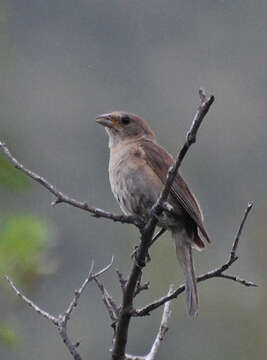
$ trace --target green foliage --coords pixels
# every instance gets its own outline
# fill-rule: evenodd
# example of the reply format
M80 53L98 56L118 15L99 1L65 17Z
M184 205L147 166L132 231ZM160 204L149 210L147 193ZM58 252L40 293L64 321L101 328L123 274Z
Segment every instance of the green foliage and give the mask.
M10 161L6 159L3 155L0 155L0 185L3 185L13 190L19 191L23 191L29 188L31 185L30 181L26 177L25 175L15 169L13 165L11 165Z
M27 216L13 216L8 218L2 226L2 229L0 233L0 274L7 274L17 282L26 284L30 282L43 273L44 269L43 267L46 250L48 249L50 236L49 235L50 230L48 225L38 217L29 215Z
M45 273L50 272L55 270L55 264L47 261L47 255L51 242L51 227L45 222L37 216L23 215L8 217L0 226L0 276L1 280L0 284L4 290L10 290L8 285L3 276L7 275L20 287L31 286L38 277ZM14 349L19 346L20 338L13 327L9 323L9 318L10 312L15 304L14 302L9 302L3 313L0 312L0 343L6 347ZM9 294L8 297L12 292L1 291L2 295ZM16 295L12 294L13 298Z
M13 327L8 324L3 324L5 325L1 325L0 330L0 340L2 344L9 348L16 348L19 344L19 340L17 335L16 332Z
M47 257L51 242L51 225L38 216L17 214L19 215L6 217L1 216L0 223L0 284L1 288L0 295L0 348L3 346L10 349L17 348L21 341L20 335L17 333L10 320L15 309L17 297L11 290L4 278L4 275L8 275L15 283L18 287L24 290L26 286L31 286L37 281L42 274L55 271L55 259L50 260L51 256ZM0 95L1 117L1 130L2 142L6 136L10 139L13 135L10 130L4 131L13 115L10 116L9 112L12 107L9 96L13 98L14 92L10 93L10 76L13 72L13 57L15 49L14 44L9 41L7 28L8 18L6 14L6 10L9 6L9 0L2 0L0 7L0 74L1 82ZM0 157L0 189L2 192L8 189L17 192L22 192L31 188L32 181L27 178L23 173L15 169L8 159L1 152Z

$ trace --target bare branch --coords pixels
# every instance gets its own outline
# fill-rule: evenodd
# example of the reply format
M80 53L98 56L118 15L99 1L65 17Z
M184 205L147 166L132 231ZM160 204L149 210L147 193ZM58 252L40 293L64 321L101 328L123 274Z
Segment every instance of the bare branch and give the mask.
M74 344L73 344L68 335L66 326L63 326L63 320L59 315L59 320L60 322L58 328L59 333L63 341L63 342L68 349L74 360L82 360L82 358L80 354L79 354L77 350L77 346Z
M16 287L12 280L7 276L6 275L6 279L12 288L15 292L17 296L18 296L30 307L35 311L45 318L51 321L54 325L58 326L58 321L57 317L54 316L43 310L38 306L35 304L28 298L19 291Z
M157 202L158 205L162 204L167 201L171 186L177 174L183 160L187 152L192 144L196 142L196 138L197 132L204 118L215 100L214 96L207 97L203 89L200 89L199 92L201 103L199 106L189 131L187 134L187 139L183 146L180 150L178 154L177 159L174 165L170 168L168 172L166 181L165 186L163 189Z
M160 327L154 342L149 353L146 357L146 360L154 360L156 357L157 352L158 354L159 347L164 338L166 333L168 329L168 322L171 315L170 304L171 306L171 301L169 301L165 303L161 321ZM168 295L170 295L173 291L173 285L170 285L169 292L168 290Z
M7 281L18 296L28 305L35 311L44 317L49 320L56 326L65 346L67 347L74 360L82 360L82 356L78 353L76 344L72 343L67 333L67 325L73 310L78 304L78 300L88 283L95 279L101 275L109 269L112 265L113 261L113 256L111 262L111 263L104 268L98 272L93 274L94 263L92 262L91 268L87 277L84 281L79 289L75 291L75 294L73 299L70 303L63 315L59 315L58 317L54 316L43 310L19 291L11 280L6 276Z
M228 275L223 273L229 269L232 264L238 259L236 253L239 241L246 221L249 213L254 205L250 202L247 206L236 236L231 249L230 255L227 261L222 265L218 268L197 277L197 282L201 282L213 278L223 278L227 279L232 280L241 284L248 287L256 287L257 285L253 282L242 279L236 275ZM171 294L163 297L133 312L133 316L142 316L149 315L151 311L152 311L165 304L165 302L178 297L178 296L185 291L185 286L181 285Z
M236 275L221 274L216 276L218 277L232 280L241 284L247 287L257 287L258 285L253 282L245 280L246 279L243 279Z
M148 281L147 281L143 283L140 281L138 281L134 295L135 298L140 292L141 292L145 290L148 290L150 286L150 282Z
M140 356L128 354L125 355L125 360L155 360L157 354L160 346L164 338L166 333L168 330L168 322L171 315L170 304L171 306L171 301L169 301L165 303L162 315L160 326L157 334L151 348L149 352L146 356ZM173 291L173 285L170 285L168 293L169 296Z
M141 242L136 252L135 261L131 270L130 274L123 296L122 308L119 316L115 340L114 347L112 353L112 360L124 360L130 320L133 313L133 300L136 289L136 286L141 277L142 269L145 265L148 254L148 250L152 240L155 228L158 222L157 217L163 210L163 206L167 199L173 182L180 166L185 156L191 145L195 142L197 131L209 109L215 99L214 96L207 98L202 89L200 92L200 97L201 103L194 118L185 143L179 152L175 164L169 169L165 185L158 199L152 209L151 218L142 230L141 235Z
M101 292L103 297L103 301L110 317L113 323L116 322L119 314L119 308L114 301L111 296L105 288L103 284L96 278L94 279L98 287Z
M114 260L114 256L112 256L111 262L104 268L102 269L98 272L92 275L92 278L96 278L98 277L109 270L110 269L112 265Z
M40 184L57 198L50 204L54 206L61 203L65 203L85 211L89 212L91 216L105 218L113 221L122 223L133 224L140 228L143 226L142 221L138 218L134 216L116 215L98 208L92 207L86 202L78 201L66 195L49 182L43 177L36 173L28 169L13 156L10 152L6 144L0 141L0 147L5 155L11 162L14 166L17 169L24 173L24 174Z
M67 309L62 317L66 323L69 319L71 314L74 308L77 307L79 298L87 285L93 280L96 280L98 276L102 275L104 273L108 270L109 270L113 263L114 259L113 255L111 261L105 268L104 268L100 270L100 271L94 274L93 275L94 261L92 261L91 267L89 271L88 275L84 281L79 289L74 291L74 297L69 305Z
M88 275L79 289L80 290L75 290L74 295L74 297L64 314L66 319L69 319L72 312L75 307L77 307L78 303L78 300L86 286L91 280L92 278L92 274L94 266L94 261L92 261L92 264Z
M244 214L243 218L240 225L236 236L233 244L230 256L229 263L236 260L236 253L237 249L241 234L249 213L251 210L253 206L253 203L248 203L247 207Z
M125 290L126 284L127 284L127 280L124 278L122 273L117 269L116 270L116 271L120 284L122 292L126 291Z
M35 311L44 317L52 322L57 328L62 339L64 343L68 349L74 360L83 360L77 351L76 346L72 343L67 334L66 326L67 324L67 317L65 316L60 316L56 317L43 310L24 295L17 289L12 281L7 277L6 276L7 281L8 281L12 288L19 297Z
M126 355L125 353L125 360L146 360L146 357L144 356L132 355L127 353Z

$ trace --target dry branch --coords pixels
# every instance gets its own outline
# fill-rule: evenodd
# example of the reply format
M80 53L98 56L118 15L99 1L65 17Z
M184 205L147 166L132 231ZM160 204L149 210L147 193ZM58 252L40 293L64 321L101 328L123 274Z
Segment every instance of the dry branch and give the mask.
M6 144L0 141L0 147L5 155L10 161L14 166L17 169L24 173L24 174L40 184L41 185L54 195L56 199L50 205L54 206L61 203L65 203L90 213L91 216L101 218L105 218L113 221L122 223L133 224L140 228L143 226L141 219L134 216L118 215L105 211L101 209L90 206L87 202L78 201L70 197L59 190L53 185L49 182L43 177L27 168L14 157L9 150Z
M165 303L161 321L160 327L154 342L152 346L150 351L146 357L146 360L154 360L159 349L159 347L164 338L166 333L168 330L168 322L171 315L170 304L171 306L171 301L169 301ZM171 285L169 289L168 295L172 293L173 289L173 285Z
M170 167L167 176L166 182L157 202L160 206L166 202L173 182L177 174L183 160L191 145L195 143L196 141L197 132L204 118L208 112L211 106L215 100L215 96L211 96L208 98L203 89L199 89L200 102L201 101L192 123L190 129L187 134L186 141L183 146L180 150L178 154L177 159L174 165Z
M230 266L239 258L236 254L237 249L242 231L249 213L254 205L250 202L247 206L236 236L233 243L228 260L222 265L218 268L197 277L197 282L202 282L209 279L214 278L225 278L239 283L245 286L250 287L250 286L254 287L258 286L254 283L243 279L236 275L228 275L223 273L230 268ZM144 307L134 311L133 316L142 316L149 315L151 311L152 311L165 304L165 302L178 297L178 296L185 291L185 286L181 284L174 292L155 301L149 304Z
M162 315L160 326L157 334L149 352L146 356L139 356L128 354L126 354L125 359L126 360L155 360L160 346L165 337L166 333L168 330L168 322L170 318L171 314L170 306L171 304L171 300L165 303ZM169 292L168 290L168 295L172 293L173 291L173 285L170 285Z
M90 270L86 278L78 290L75 290L73 299L71 301L64 313L57 316L52 315L38 306L31 300L24 295L23 295L21 291L17 289L12 280L7 277L6 278L12 288L19 297L29 306L35 311L45 318L49 320L56 326L65 346L67 347L74 360L82 360L81 356L77 350L77 343L73 343L70 339L67 332L67 326L69 319L70 321L71 314L74 309L78 304L79 298L88 284L90 282L98 277L108 270L109 270L113 262L113 257L110 264L98 272L93 273L94 262L93 261Z

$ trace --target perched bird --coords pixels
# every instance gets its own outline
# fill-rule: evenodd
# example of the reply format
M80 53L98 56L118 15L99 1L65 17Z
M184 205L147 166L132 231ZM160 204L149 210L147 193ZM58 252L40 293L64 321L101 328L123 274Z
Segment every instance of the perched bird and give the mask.
M134 114L118 111L98 116L96 121L105 127L109 137L110 158L109 165L109 177L112 191L122 210L127 215L135 215L140 216L147 222L151 213L151 209L158 197L164 185L169 167L174 163L173 157L163 148L158 144L155 136L146 121ZM172 185L168 199L168 203L173 207L171 214L164 211L160 217L158 225L170 230L175 244L177 257L182 267L185 277L187 307L189 315L195 317L198 312L198 296L192 256L192 247L202 250L205 245L198 232L209 242L211 242L203 224L203 217L201 209L195 197L179 173L178 173Z

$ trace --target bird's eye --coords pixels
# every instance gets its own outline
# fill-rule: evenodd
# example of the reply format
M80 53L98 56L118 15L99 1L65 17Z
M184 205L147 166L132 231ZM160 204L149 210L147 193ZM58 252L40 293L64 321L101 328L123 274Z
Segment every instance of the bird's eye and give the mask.
M124 125L126 125L130 123L130 119L129 116L125 115L127 116L123 116L121 119L121 123Z

